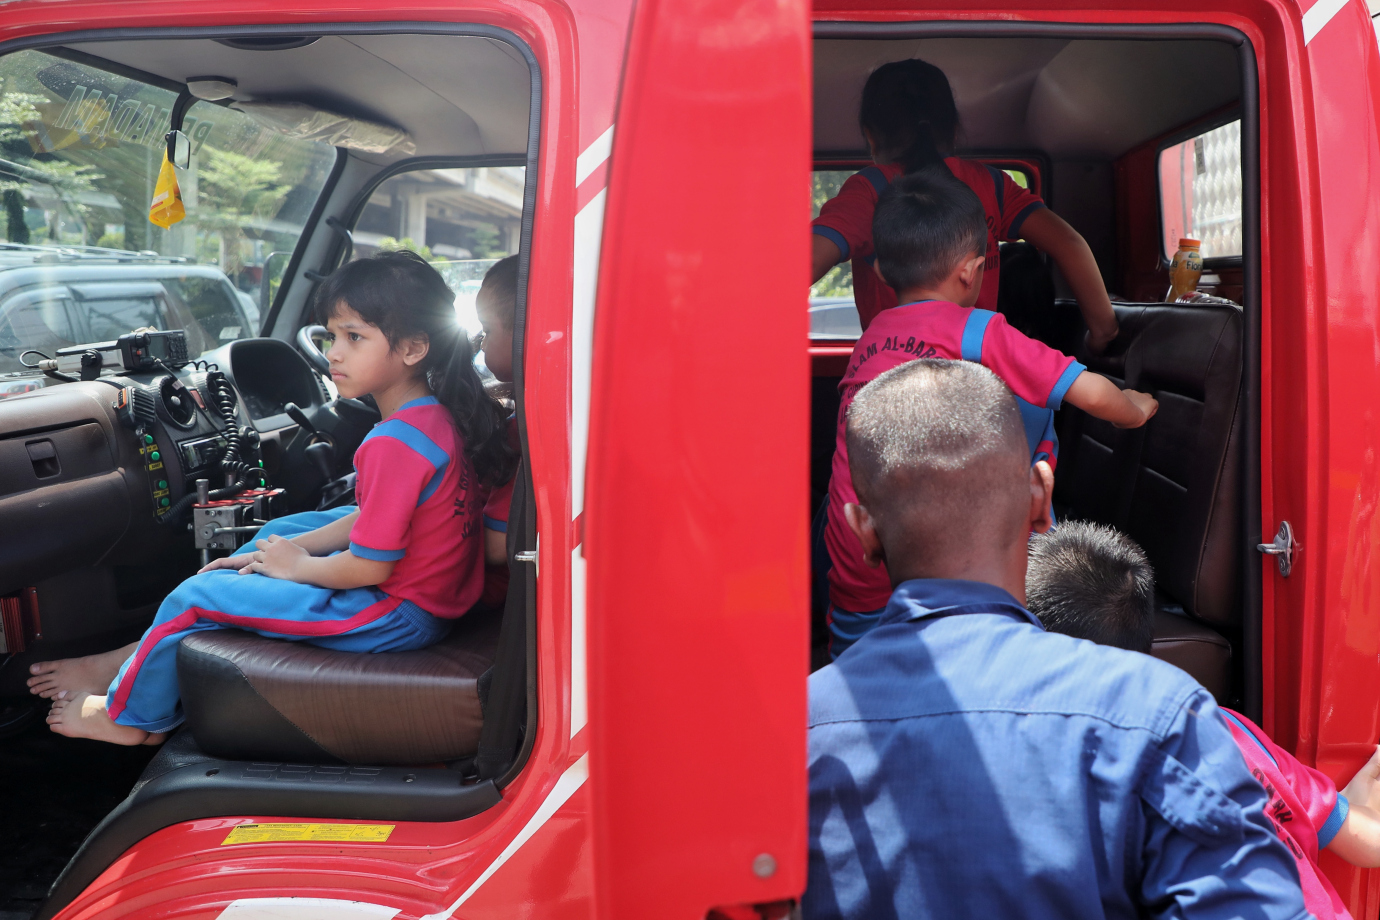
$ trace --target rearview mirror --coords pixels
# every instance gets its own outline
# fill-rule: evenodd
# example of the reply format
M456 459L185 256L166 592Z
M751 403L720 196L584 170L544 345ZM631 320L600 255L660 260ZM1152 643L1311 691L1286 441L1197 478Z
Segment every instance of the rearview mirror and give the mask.
M167 157L174 166L180 169L188 169L190 164L191 148L190 141L186 134L180 130L174 130L167 133L165 137L167 144Z

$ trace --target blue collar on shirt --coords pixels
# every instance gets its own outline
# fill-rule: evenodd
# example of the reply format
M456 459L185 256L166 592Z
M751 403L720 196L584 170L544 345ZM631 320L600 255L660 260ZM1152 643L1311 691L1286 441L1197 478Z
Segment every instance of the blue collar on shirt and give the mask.
M399 407L398 411L423 406L439 404L439 400L433 395L415 399L406 403Z
M1024 620L1043 629L1041 622L1005 590L989 583L954 579L915 579L907 581L896 587L890 600L879 620L878 625L973 613L1000 613Z

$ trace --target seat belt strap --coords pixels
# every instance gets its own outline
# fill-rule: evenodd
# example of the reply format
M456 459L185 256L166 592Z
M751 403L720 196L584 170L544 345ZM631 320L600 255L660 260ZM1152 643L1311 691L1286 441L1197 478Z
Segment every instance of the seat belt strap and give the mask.
M534 525L527 465L525 459L516 470L507 537L509 584L493 666L485 675L487 686L483 709L483 720L475 766L480 779L498 779L514 762L527 720L529 670L527 632L529 609L535 597L535 565L515 559L516 554L525 551L530 543Z
M997 220L1000 221L1004 213L1004 184L1002 180L1003 173L995 167L988 165L988 169L991 174L994 184L994 188L997 205Z
M889 186L889 180L881 169L876 166L869 166L857 173L864 177L873 187L876 192L879 196Z

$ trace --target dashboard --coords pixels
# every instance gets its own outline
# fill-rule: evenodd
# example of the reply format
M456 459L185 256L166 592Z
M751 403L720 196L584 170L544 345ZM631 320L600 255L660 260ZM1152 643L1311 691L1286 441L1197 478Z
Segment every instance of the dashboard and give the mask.
M194 494L197 478L209 478L213 489L224 485L216 470L227 443L227 426L208 375L213 366L223 372L228 384L219 391L239 429L251 429L240 458L273 470L283 461L298 429L284 411L288 401L319 417L330 397L319 377L291 345L271 338L234 341L181 369L133 372L46 387L0 401L0 594L73 569L120 560L150 560L188 538L184 525L162 526L159 522L185 495ZM116 407L122 398L135 404L122 412Z

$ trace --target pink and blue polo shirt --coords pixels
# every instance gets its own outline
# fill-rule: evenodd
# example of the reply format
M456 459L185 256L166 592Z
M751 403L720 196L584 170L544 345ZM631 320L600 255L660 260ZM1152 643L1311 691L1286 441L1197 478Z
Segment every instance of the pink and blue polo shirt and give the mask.
M849 468L846 440L846 413L858 391L880 374L903 363L922 358L962 359L981 363L999 376L1017 397L1031 452L1031 464L1043 459L1056 464L1058 447L1053 418L1071 384L1086 368L1076 360L1013 329L1000 314L943 301L923 301L883 310L870 324L857 343L839 385L842 393L829 491L825 540L832 564L829 575L831 604L842 610L859 613L885 608L893 589L885 567L871 568L863 561L861 545L844 518L844 504L857 502Z
M1318 866L1319 855L1333 840L1341 829L1349 810L1349 803L1326 774L1305 765L1270 740L1260 728L1240 713L1222 707L1221 712L1251 772L1264 789L1269 801L1265 813L1296 862L1305 904L1316 920L1351 920L1351 916L1335 888Z
M484 585L483 510L485 491L480 487L448 410L432 396L410 401L371 430L355 454L359 516L350 533L350 551L360 558L395 562L391 575L378 587L390 596L404 598L437 617L454 618L463 615L479 598Z

